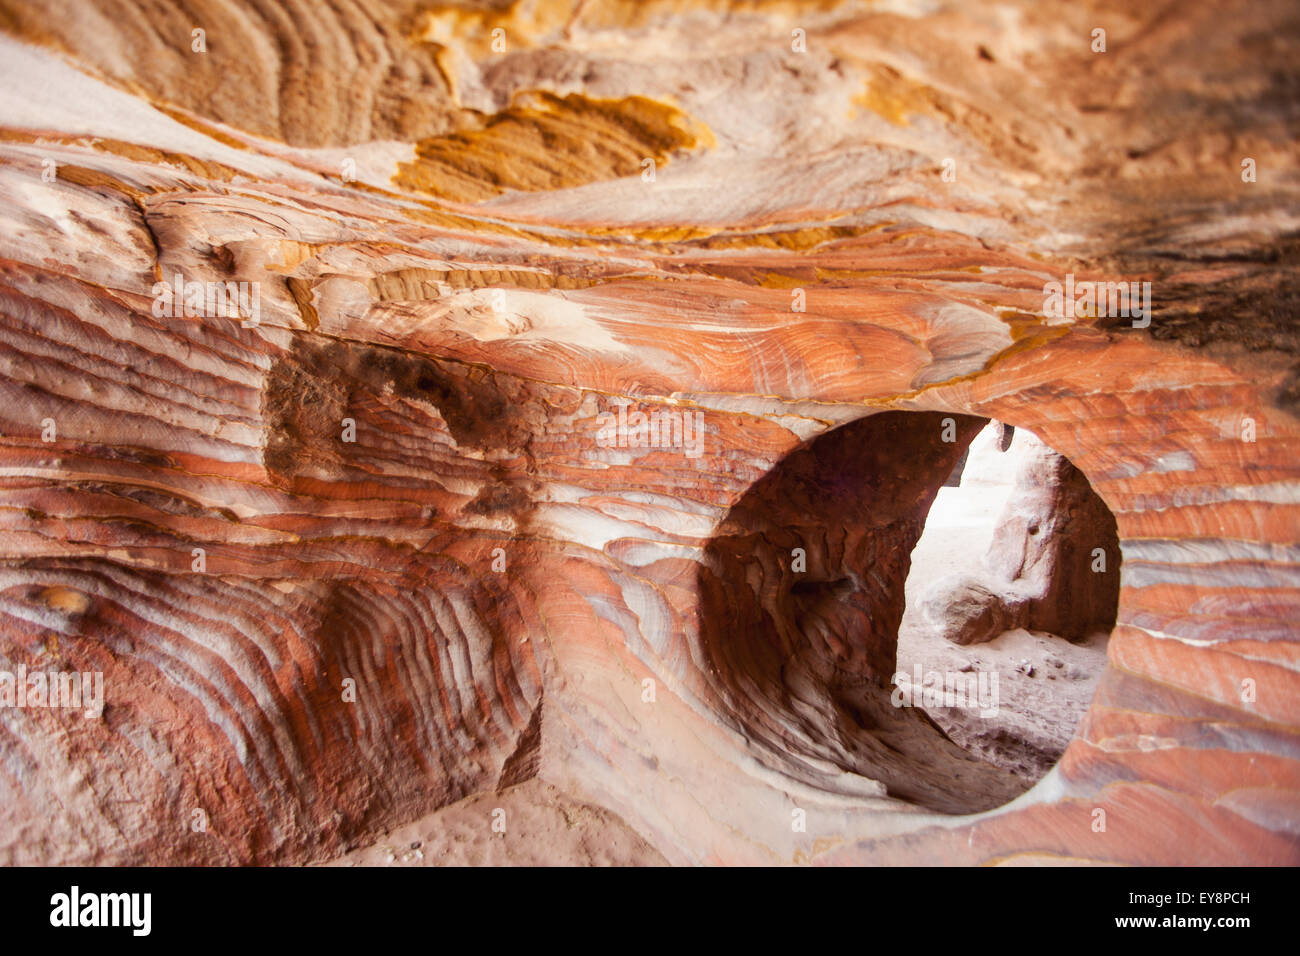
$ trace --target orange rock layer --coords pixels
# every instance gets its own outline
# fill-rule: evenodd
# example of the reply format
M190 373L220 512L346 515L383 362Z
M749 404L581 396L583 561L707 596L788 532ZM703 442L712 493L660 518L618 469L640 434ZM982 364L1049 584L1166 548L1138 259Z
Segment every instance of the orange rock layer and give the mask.
M0 397L0 670L103 672L105 705L98 719L48 707L0 708L0 862L13 863L302 863L335 859L454 803L456 827L499 806L554 826L555 807L583 807L616 849L564 848L501 859L698 863L1300 863L1300 431L1294 277L1300 188L1293 137L1300 32L1288 3L1191 2L1160 15L1112 3L905 4L460 4L399 11L243 2L158 14L132 2L0 4ZM1016 801L899 715L847 707L887 677L910 544L950 454L934 428L967 415L1026 427L1077 465L1115 515L1123 559L1117 625L1092 709L1056 769ZM1076 280L1152 282L1151 321L1044 315L1045 284ZM257 312L186 315L158 305L178 274L182 283L256 283ZM604 440L621 407L703 431L663 446ZM787 559L799 547L820 579L796 580Z

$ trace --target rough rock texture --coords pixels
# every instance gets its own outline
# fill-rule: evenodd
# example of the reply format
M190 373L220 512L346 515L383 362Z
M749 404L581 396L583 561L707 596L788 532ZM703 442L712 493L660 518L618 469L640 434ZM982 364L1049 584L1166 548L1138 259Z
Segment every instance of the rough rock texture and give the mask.
M984 558L985 576L937 582L924 599L927 617L956 644L981 643L1015 627L1044 632L1079 641L1097 630L1109 631L1115 622L1119 587L1119 549L1114 517L1077 467L1022 429L1012 444L1002 429L996 446L1016 467L1014 485Z
M1114 862L1300 863L1300 437L1296 300L1300 14L1285 0L1137 5L1115 2L568 2L429 4L197 3L163 8L127 0L1 2L0 20L0 667L104 672L102 718L32 707L0 709L0 860L6 863L301 863L334 859L452 804L488 813L495 790L598 809L609 833L629 831L670 863ZM932 432L947 415L968 432L974 415L1028 428L1079 468L1116 517L1123 560L1117 624L1093 705L1057 767L1016 803L1005 774L962 758L917 714L880 704L918 517L960 454ZM1045 316L1044 286L1076 279L1152 282L1150 327L1108 315ZM604 423L622 413L702 415L703 449L598 442ZM257 282L257 325L228 308L188 317L161 309L155 284Z
M948 640L960 645L983 643L1011 629L1028 626L1025 600L1012 589L1011 582L992 579L981 581L970 576L939 580L923 598L925 617L931 625L941 631Z
M989 567L999 579L1009 581L1015 602L1024 608L1017 625L1078 641L1098 629L1109 630L1114 624L1119 588L1119 550L1114 517L1089 485L1086 477L1065 458L1021 432L1024 454L1014 490L994 532L994 539L986 556Z

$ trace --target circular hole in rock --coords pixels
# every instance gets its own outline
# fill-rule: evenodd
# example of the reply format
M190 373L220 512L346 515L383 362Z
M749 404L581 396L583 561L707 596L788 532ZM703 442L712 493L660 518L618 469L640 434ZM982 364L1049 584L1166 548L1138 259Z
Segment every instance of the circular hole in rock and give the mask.
M893 797L940 812L963 813L992 809L1023 793L1054 764L1078 725L1105 662L1105 642L1116 616L1120 558L1114 518L1077 468L1026 431L972 416L924 412L883 412L830 431L789 454L735 504L707 547L699 578L701 643L723 719L746 735L763 761L827 791L862 794L866 777Z

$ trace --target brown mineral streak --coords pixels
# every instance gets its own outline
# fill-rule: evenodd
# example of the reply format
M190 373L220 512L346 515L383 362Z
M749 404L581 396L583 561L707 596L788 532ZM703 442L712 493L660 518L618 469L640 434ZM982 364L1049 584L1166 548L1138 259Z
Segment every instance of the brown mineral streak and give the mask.
M699 129L675 107L637 96L614 100L596 100L574 93L562 98L546 92L518 94L518 103L487 119L483 128L418 141L416 162L401 164L393 182L404 188L462 202L476 202L511 189L529 192L562 189L639 173L645 159L661 166L675 150L690 150L708 140L708 130Z

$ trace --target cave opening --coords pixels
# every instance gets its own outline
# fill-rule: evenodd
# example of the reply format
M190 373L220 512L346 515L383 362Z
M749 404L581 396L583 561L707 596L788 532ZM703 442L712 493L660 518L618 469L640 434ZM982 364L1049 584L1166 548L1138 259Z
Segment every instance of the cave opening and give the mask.
M990 420L973 439L935 497L912 555L897 646L896 698L913 699L944 732L964 749L1031 782L1043 777L1058 760L1085 714L1106 661L1106 647L1117 612L1119 547L1114 517L1075 465L1025 429Z
M861 778L890 796L933 811L964 813L996 808L1024 792L1052 766L1077 726L1105 660L1105 640L1116 617L1120 558L1113 516L1078 469L1027 431L969 415L891 410L832 429L794 450L735 503L707 547L699 578L701 645L720 715L744 734L762 760L795 777L832 792L862 794Z

